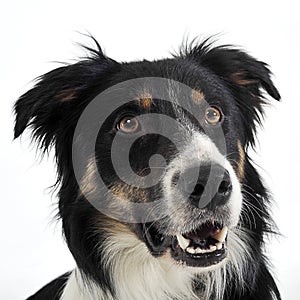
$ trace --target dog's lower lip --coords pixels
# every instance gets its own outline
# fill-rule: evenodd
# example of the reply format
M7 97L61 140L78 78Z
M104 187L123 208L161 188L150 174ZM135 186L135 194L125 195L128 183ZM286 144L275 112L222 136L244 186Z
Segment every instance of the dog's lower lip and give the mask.
M150 248L151 252L154 256L158 256L164 253L172 244L172 237L170 236L165 236L159 233L155 226L152 224L143 224L142 228L143 234L149 248Z

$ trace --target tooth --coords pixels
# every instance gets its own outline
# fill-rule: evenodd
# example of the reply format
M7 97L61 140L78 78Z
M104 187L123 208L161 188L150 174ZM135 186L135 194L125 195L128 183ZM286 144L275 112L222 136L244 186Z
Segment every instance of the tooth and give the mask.
M195 250L196 255L197 254L204 253L204 251L200 248L198 246Z
M213 252L217 250L217 247L212 245L211 244L209 250L210 248L210 252Z
M227 226L224 226L220 232L213 236L212 237L216 240L222 243L225 241L227 234L228 230Z
M185 250L188 252L192 254L195 254L196 252L194 248L190 247L189 247Z
M190 242L190 240L185 238L180 234L181 235L176 235L178 242L181 248L184 250L189 246Z
M223 245L221 242L219 242L216 244L217 250L221 250Z

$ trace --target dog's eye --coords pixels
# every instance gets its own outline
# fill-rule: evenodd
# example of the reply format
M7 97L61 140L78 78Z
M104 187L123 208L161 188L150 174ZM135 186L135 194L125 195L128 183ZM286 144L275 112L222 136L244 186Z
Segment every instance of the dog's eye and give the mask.
M211 106L211 107L206 108L205 113L205 118L206 122L212 125L215 125L221 122L222 120L222 113L218 108L214 107Z
M134 116L131 115L121 118L117 125L117 129L123 132L124 133L128 134L137 132L140 128L140 125L138 119Z

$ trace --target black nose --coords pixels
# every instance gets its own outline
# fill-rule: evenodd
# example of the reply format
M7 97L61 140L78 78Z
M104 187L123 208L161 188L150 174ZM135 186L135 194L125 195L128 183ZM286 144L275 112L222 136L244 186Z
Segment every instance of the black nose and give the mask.
M229 199L232 190L232 186L230 178L228 171L221 166L217 164L207 165L188 169L183 173L180 176L178 183L178 187L188 199L189 203L193 206L200 208L205 208L213 210L218 206L226 204Z

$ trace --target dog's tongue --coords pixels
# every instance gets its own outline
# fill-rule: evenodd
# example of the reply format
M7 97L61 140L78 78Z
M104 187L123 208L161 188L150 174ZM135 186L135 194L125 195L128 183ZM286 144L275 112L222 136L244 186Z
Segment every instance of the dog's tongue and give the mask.
M184 235L187 238L194 241L195 242L203 240L205 240L210 237L216 235L220 231L217 227L212 224L205 224L195 231L193 231Z

